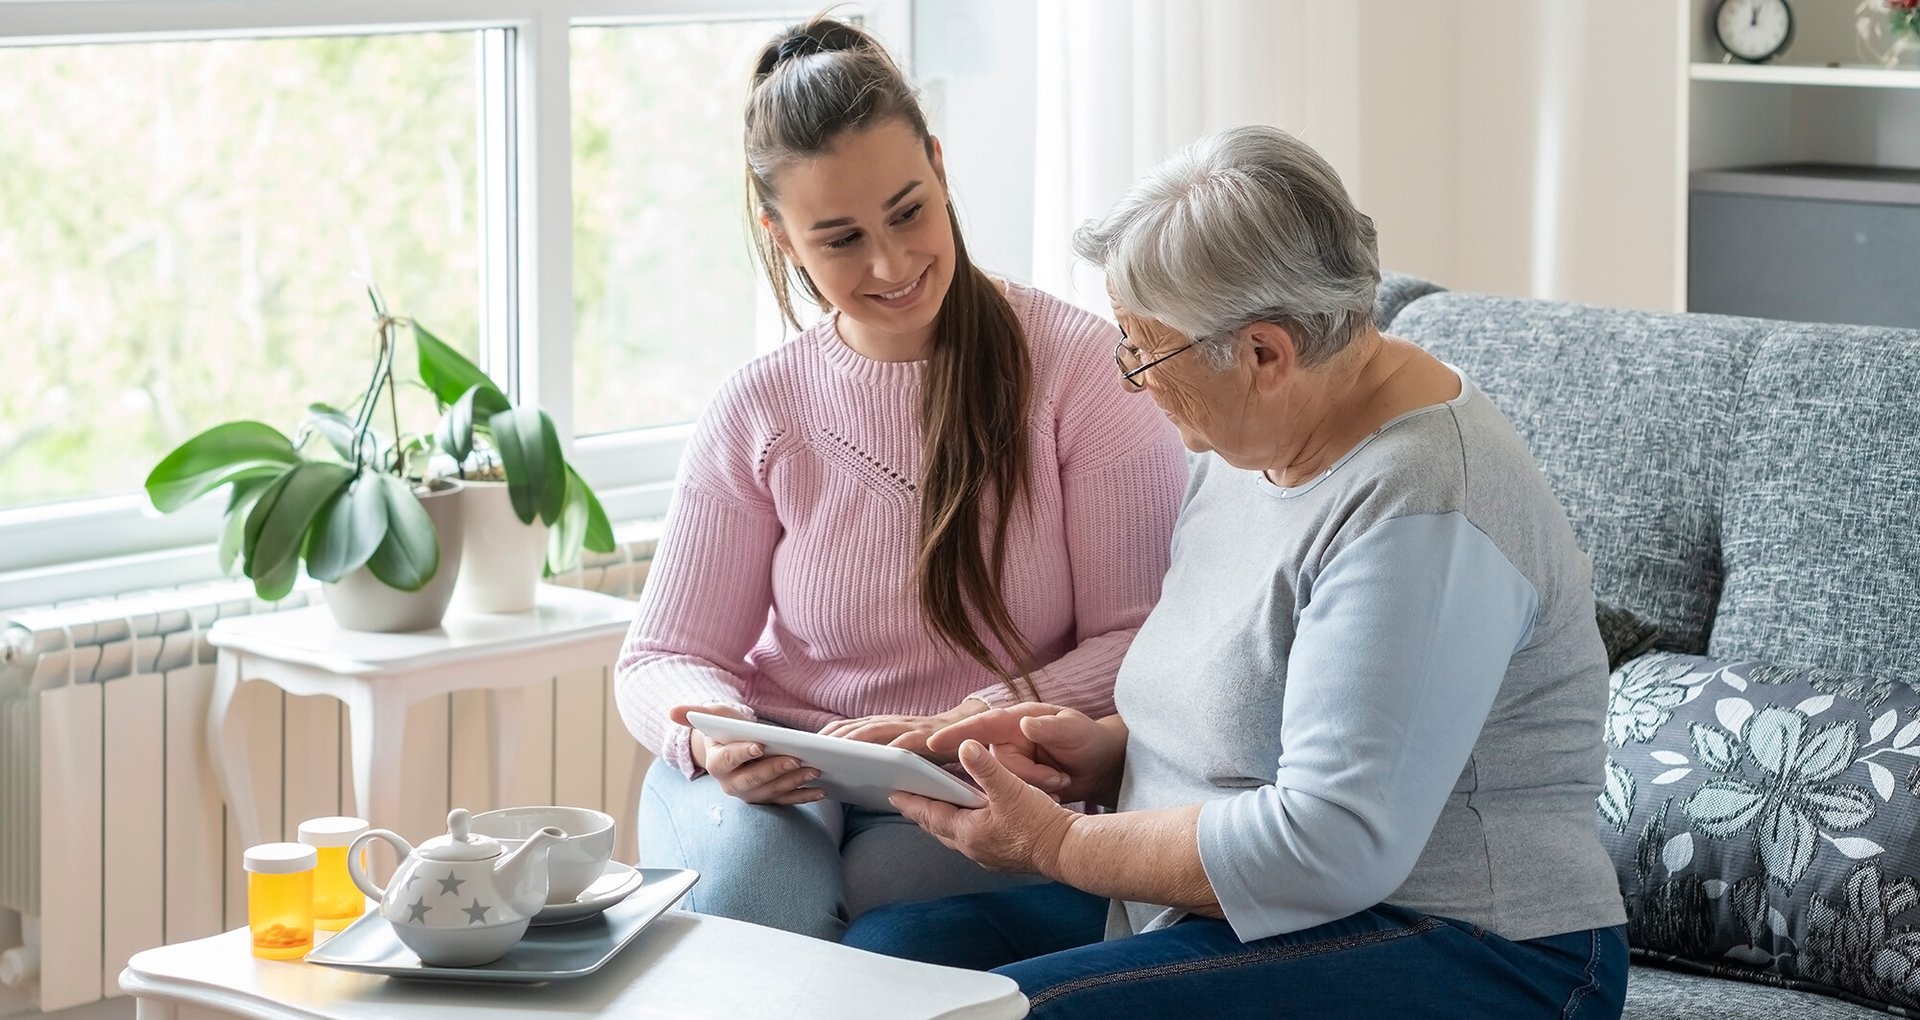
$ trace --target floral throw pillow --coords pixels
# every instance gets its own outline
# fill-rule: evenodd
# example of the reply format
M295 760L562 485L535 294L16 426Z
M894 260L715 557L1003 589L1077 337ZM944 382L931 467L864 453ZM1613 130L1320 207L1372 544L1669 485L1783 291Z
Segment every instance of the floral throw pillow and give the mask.
M1616 866L1629 918L1629 941L1638 953L1717 974L1828 993L1903 1015L1920 1016L1920 694L1914 679L1865 678L1826 671L1660 653L1636 657L1613 674L1606 724L1609 759L1598 814L1601 837Z

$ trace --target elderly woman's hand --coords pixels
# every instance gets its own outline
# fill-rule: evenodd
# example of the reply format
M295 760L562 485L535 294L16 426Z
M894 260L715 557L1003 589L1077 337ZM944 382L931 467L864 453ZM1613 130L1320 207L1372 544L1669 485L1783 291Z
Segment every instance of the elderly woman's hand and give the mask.
M929 737L926 743L935 754L952 754L965 740L977 740L990 746L999 763L1023 780L1065 802L1086 801L1110 806L1116 802L1126 749L1126 729L1117 716L1097 721L1076 710L1042 703L1027 703L981 713L943 728Z
M1013 775L980 741L968 740L958 749L961 763L979 784L989 804L973 810L903 792L896 792L889 801L904 815L948 846L993 871L1036 873L1056 878L1061 845L1076 819L1083 817L1060 806L1050 796Z

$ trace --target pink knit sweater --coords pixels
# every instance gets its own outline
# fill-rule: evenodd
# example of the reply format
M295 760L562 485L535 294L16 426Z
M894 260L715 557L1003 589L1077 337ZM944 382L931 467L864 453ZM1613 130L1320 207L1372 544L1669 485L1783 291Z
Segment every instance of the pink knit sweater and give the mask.
M643 744L691 777L688 730L669 721L668 710L679 704L728 704L770 721L811 731L841 718L884 713L929 714L947 710L971 695L996 706L1017 700L987 671L937 639L919 611L913 573L917 544L922 362L887 363L868 360L842 343L831 317L743 368L717 393L686 451L676 493L615 676L623 720ZM1042 698L1096 715L1111 711L1113 680L1128 645L1158 596L1186 472L1177 434L1148 398L1121 391L1110 354L1119 335L1112 325L1041 292L1015 285L1008 296L1026 332L1035 375L1028 421L1027 513L1017 502L1008 534L1004 595L1013 619L1045 667L1029 673Z

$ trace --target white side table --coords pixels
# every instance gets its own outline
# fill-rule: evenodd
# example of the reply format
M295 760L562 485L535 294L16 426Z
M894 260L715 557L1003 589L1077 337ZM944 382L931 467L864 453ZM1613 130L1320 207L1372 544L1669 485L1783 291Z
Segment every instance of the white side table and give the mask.
M534 611L518 614L448 614L440 629L387 635L341 629L323 605L216 621L207 638L219 650L208 716L208 737L216 779L238 822L242 846L263 842L267 826L256 810L247 768L244 727L230 710L237 690L245 680L262 680L296 696L326 695L342 702L349 717L352 779L358 811L376 826L397 825L406 707L453 691L516 688L576 670L613 664L635 610L628 599L542 583ZM506 770L502 753L506 714L497 703L490 713L490 782L494 800L500 799Z
M585 1016L735 1020L770 1017L792 1020L906 1020L937 1017L970 1020L1015 1020L1027 1014L1027 1000L1008 977L894 959L807 937L729 919L672 911L656 920L601 970L582 978L539 985L464 984L402 980L338 970L298 961L265 961L250 956L250 935L244 928L197 941L158 948L135 955L119 979L122 989L136 998L138 1020L177 1020L181 1005L265 1020L441 1020L510 1014L518 1020L578 1020Z

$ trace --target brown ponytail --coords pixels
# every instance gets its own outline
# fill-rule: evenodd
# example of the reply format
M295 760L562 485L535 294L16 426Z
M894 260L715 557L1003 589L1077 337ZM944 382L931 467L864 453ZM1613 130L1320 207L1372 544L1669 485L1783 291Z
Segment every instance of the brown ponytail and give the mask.
M1015 679L1032 668L1032 648L1020 634L1002 596L1006 537L1016 501L1023 499L1028 452L1024 425L1030 401L1031 369L1025 339L1012 308L995 284L970 261L950 202L955 264L952 282L936 320L921 409L923 437L917 582L921 612L937 636L996 675L1015 697L1039 697L1030 680L1021 691ZM748 208L775 219L773 177L790 162L823 154L842 134L899 118L912 127L932 157L932 139L913 89L877 41L853 25L820 16L769 41L757 64L746 112ZM827 302L803 269L788 259L768 230L759 230L755 247L784 317L798 328L790 293L795 286L823 308ZM972 625L975 611L1007 658L1006 662ZM992 516L992 544L983 549L983 504Z

